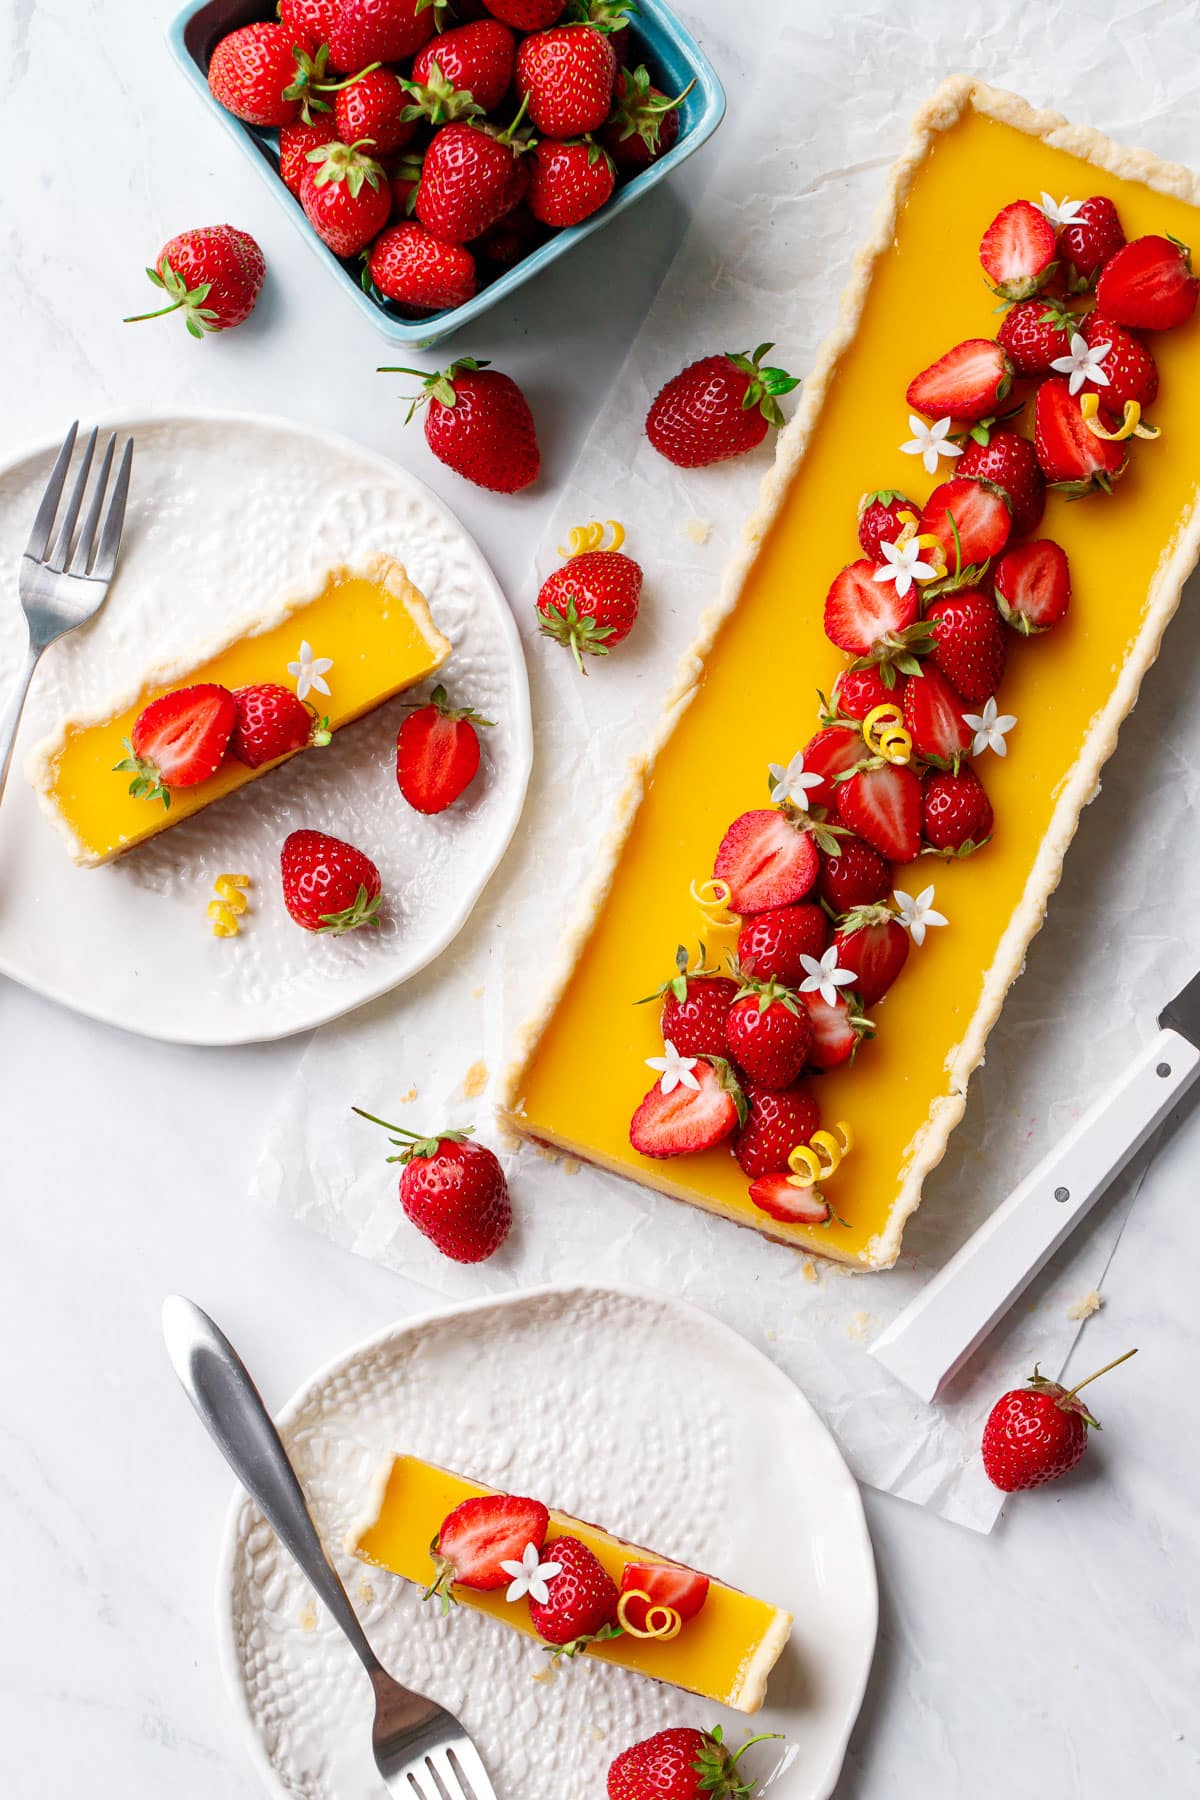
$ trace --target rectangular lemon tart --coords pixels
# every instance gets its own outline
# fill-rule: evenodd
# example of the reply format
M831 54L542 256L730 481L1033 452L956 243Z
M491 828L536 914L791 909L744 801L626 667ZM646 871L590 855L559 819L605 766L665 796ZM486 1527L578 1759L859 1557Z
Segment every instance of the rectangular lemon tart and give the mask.
M543 1595L554 1595L555 1544L569 1541L596 1559L622 1599L641 1604L640 1615L622 1604L621 1616L632 1628L599 1635L581 1645L587 1655L685 1689L744 1713L757 1711L763 1703L768 1677L787 1641L792 1622L790 1613L620 1540L590 1524L530 1502L499 1495L497 1491L409 1455L399 1455L382 1478L377 1512L348 1538L347 1550L426 1589L437 1583L438 1565L430 1546L447 1547L442 1528L458 1508L486 1496L504 1517L510 1508L539 1510L543 1524L525 1555L528 1568L540 1566L550 1579ZM526 1594L507 1599L507 1585L480 1592L454 1581L452 1598L530 1636L541 1637ZM677 1610L666 1626L668 1635L637 1634L648 1624L656 1629L661 1621L644 1604L650 1597L623 1579L627 1571L649 1581L654 1568L670 1581ZM511 1544L518 1563L525 1545L526 1530L520 1529Z
M266 681L294 686L332 733L436 672L450 655L452 644L438 629L425 599L396 560L378 553L365 560L362 570L332 569L315 594L289 602L268 622L256 624L174 666L154 668L133 692L104 710L68 719L31 751L25 769L44 810L61 831L76 863L102 865L289 759L284 755L253 769L229 755L205 781L171 790L169 807L130 792L129 773L117 772L138 716L161 694L210 682L232 691Z
M1200 245L1200 181L1191 174L961 76L943 85L919 115L830 337L784 432L755 517L666 705L661 729L626 794L612 846L547 1008L524 1029L507 1082L506 1115L517 1133L792 1244L864 1268L893 1265L905 1225L964 1108L967 1083L1060 875L1064 854L1177 603L1200 546L1200 333L1196 316L1149 336L1160 382L1150 410L1157 441L1120 441L1121 406L1102 411L1109 439L1090 431L1086 399L1064 365L1093 373L1099 357L1067 325L1042 391L1064 411L1073 455L1129 459L1120 481L1075 503L1052 485L1037 536L1054 541L1070 560L1070 613L1057 628L1027 639L1011 630L998 708L969 707L968 749L995 811L990 839L978 853L894 866L896 922L910 928L927 884L935 929L911 929L906 970L870 1015L876 1033L858 1055L810 1083L824 1127L847 1123L854 1143L827 1188L832 1217L775 1216L757 1207L728 1144L659 1160L632 1147L629 1123L647 1086L646 1061L665 1050L657 1007L633 1005L670 977L678 944L705 940L711 964L738 936L703 916L692 885L711 876L723 831L749 807L767 808L766 768L787 788L789 759L817 725L814 689L830 695L849 661L826 636L831 577L855 557L859 501L868 490L907 491L920 507L958 465L921 442L981 413L914 402L910 388L937 386L937 360L954 345L964 381L996 369L999 309L978 262L989 220L1060 234L1086 195L1113 201L1128 239L1151 238L1187 308L1196 297L1177 244ZM1001 414L1022 399L1005 378L987 411ZM1062 302L1080 321L1093 296L1069 287ZM846 1141L835 1134L816 1159L824 1175ZM857 600L890 593L866 567ZM1037 455L1051 484L1061 476L1039 440ZM1031 398L1023 422L1028 459L1034 456ZM663 1093L683 1072L664 1070ZM971 445L957 426L959 456Z

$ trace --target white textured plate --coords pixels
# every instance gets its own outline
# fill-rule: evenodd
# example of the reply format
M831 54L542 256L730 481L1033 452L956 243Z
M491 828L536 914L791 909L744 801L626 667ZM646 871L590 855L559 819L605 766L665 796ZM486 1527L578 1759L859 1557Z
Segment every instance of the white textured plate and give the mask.
M876 1637L877 1597L873 1559L857 1488L829 1433L797 1388L746 1341L699 1309L625 1288L545 1287L398 1324L320 1371L282 1410L280 1425L319 1525L378 1653L397 1677L448 1706L473 1734L502 1800L599 1800L609 1762L625 1746L671 1724L724 1725L734 1745L752 1728L784 1732L790 1748L780 1762L766 1745L751 1753L775 1800L825 1800L835 1785L866 1683ZM528 1492L643 1545L713 1571L794 1611L793 1636L770 1682L767 1707L751 1721L644 1678L585 1659L546 1678L547 1657L537 1644L464 1609L442 1621L410 1585L339 1553L345 1532L361 1518L373 1473L396 1450L412 1452L505 1489ZM217 1583L218 1632L227 1679L268 1788L290 1800L379 1800L381 1790L370 1754L370 1691L353 1654L253 1505L239 1494L231 1512Z
M519 638L506 601L480 552L452 514L413 475L346 440L269 418L199 414L118 422L136 441L130 509L117 579L99 619L49 652L33 688L0 816L0 970L79 1011L148 1035L182 1042L224 1044L282 1036L336 1017L410 977L444 949L460 930L509 842L523 804L533 750L527 684ZM294 592L313 591L328 568L357 561L384 550L403 563L456 648L440 679L497 725L483 733L484 765L465 802L430 820L408 809L395 786L393 744L404 701L395 701L337 735L327 750L302 756L105 868L77 869L20 774L24 752L64 714L135 686L143 671L239 625L261 598L270 607ZM290 921L282 905L277 861L283 838L296 827L318 827L360 844L381 868L387 905L382 928L337 939L308 935ZM18 561L54 452L47 446L0 470L0 693L17 664L25 640L15 592ZM205 915L214 876L229 869L252 874L251 912L238 939L214 940Z

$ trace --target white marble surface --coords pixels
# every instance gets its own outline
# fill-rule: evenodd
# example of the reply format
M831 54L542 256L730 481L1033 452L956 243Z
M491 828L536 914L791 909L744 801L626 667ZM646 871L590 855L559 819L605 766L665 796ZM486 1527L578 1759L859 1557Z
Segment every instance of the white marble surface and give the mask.
M212 1646L211 1582L229 1482L182 1402L160 1351L157 1309L166 1290L185 1289L222 1318L276 1401L344 1344L424 1304L416 1286L347 1256L243 1198L263 1121L295 1064L301 1043L213 1054L154 1046L83 1022L8 985L0 988L0 1131L6 1175L0 1239L0 1531L4 1547L0 1690L0 1792L25 1800L171 1795L171 1800L249 1800L258 1790L220 1689ZM419 437L404 438L391 383L372 374L380 342L344 307L261 185L201 113L168 63L159 36L173 0L86 11L70 0L1 0L8 161L0 195L0 322L7 351L0 452L57 429L73 414L193 403L280 411L346 431L410 464L454 504L521 600L530 545L676 238L695 185L686 179L481 326L468 346L526 378L542 422L548 476L539 494L509 506L464 489L429 464ZM1197 1458L1188 1424L1200 1375L1191 1270L1200 1254L1194 1173L1200 1123L1193 1112L1156 1160L1112 1264L1106 1309L1087 1326L1074 1366L1081 1372L1136 1341L1142 1354L1103 1395L1106 1430L1076 1478L1019 1502L987 1541L868 1493L883 1590L880 1653L838 1800L1179 1797L1200 1791ZM255 320L238 334L198 346L169 325L124 329L118 318L143 300L142 267L176 228L228 218L261 237L272 273ZM1135 82L1142 48L1172 32L1193 69L1197 6L1129 5L1117 26L1130 40L1129 106L1109 127L1183 152L1196 99L1181 117L1143 117ZM732 10L717 0L688 0L733 90L735 131L744 53L725 42ZM1063 44L1112 22L1099 1L1063 13ZM769 25L777 0L741 0L736 19ZM901 58L916 16L880 17ZM1180 930L1197 914L1195 893L1179 895ZM595 280L620 252L621 283ZM987 46L970 45L954 60L983 63ZM554 334L554 369L538 344Z

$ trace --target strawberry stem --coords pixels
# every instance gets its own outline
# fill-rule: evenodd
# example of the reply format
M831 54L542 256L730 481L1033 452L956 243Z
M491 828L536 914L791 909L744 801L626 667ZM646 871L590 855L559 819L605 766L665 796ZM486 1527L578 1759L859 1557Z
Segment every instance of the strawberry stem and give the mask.
M1138 1352L1136 1346L1108 1363L1078 1383L1063 1396L1063 1400L1060 1404L1073 1400L1083 1388L1099 1377L1128 1360Z

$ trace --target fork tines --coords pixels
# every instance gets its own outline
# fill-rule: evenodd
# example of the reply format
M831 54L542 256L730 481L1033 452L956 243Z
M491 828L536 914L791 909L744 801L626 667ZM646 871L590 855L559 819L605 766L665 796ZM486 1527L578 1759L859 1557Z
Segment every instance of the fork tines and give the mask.
M132 438L126 441L105 515L100 523L116 449L116 433L110 435L104 449L81 530L75 532L87 492L98 435L96 428L90 434L51 550L51 540L77 439L77 421L70 428L60 450L36 516L24 555L54 572L89 577L106 583L112 578L122 531L130 481L133 447Z

